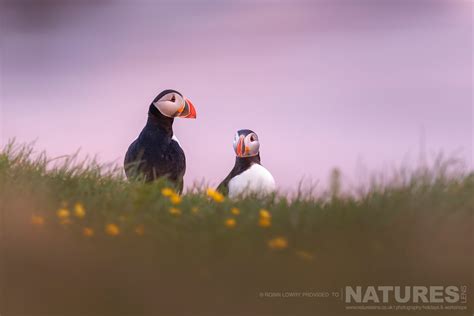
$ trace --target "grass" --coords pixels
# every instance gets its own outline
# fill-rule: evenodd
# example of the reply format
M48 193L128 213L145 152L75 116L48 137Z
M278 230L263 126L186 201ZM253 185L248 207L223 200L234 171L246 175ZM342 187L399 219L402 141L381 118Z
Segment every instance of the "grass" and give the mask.
M472 285L472 231L474 204L474 174L459 170L456 164L439 159L431 167L400 171L384 181L375 181L368 187L350 193L340 193L340 181L335 171L330 191L318 196L301 193L294 198L277 195L259 199L252 197L232 201L204 188L196 188L182 197L177 197L164 181L146 184L139 180L127 182L119 168L101 165L91 160L77 163L74 156L51 160L44 153L34 154L32 147L10 143L0 154L1 251L0 256L0 315L313 315L317 312L323 315L349 315L339 298L261 298L259 293L278 292L338 292L347 285Z

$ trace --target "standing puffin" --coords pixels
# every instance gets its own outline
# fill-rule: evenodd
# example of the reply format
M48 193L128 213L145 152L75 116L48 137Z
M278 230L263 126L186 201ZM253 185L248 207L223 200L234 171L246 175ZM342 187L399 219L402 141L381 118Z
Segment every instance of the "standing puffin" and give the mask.
M183 177L185 173L186 165L185 155L177 139L173 133L172 125L175 117L186 118L196 118L196 112L193 103L177 91L168 89L162 92L155 98L149 107L147 123L136 140L130 145L125 157L124 164L125 172L128 178L132 178L139 175L143 176L146 181L149 182L161 177L165 177L175 184L178 191L181 193L183 188Z
M229 194L230 199L248 194L268 194L274 192L276 188L275 181L271 173L261 165L260 153L259 152L260 144L257 134L251 130L244 129L238 131L234 137L233 146L236 154L236 158L234 167L226 178L218 186L217 190L225 194Z

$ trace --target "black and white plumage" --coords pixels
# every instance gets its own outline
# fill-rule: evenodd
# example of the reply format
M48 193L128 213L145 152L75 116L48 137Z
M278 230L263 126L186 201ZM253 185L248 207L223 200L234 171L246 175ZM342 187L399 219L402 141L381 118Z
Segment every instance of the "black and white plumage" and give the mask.
M149 107L147 123L136 140L130 145L126 154L124 162L125 172L128 178L142 176L149 182L164 176L175 184L178 191L182 193L183 185L183 179L186 168L186 161L184 152L174 134L172 128L175 117L190 118L196 118L196 112L194 106L191 101L175 90L165 90L157 96Z
M260 151L259 153L260 143L258 137L255 132L245 129L237 132L234 138L234 149L236 156L235 165L229 174L220 184L216 189L232 198L240 197L249 194L265 195L274 192L276 189L275 181L271 173L261 165Z

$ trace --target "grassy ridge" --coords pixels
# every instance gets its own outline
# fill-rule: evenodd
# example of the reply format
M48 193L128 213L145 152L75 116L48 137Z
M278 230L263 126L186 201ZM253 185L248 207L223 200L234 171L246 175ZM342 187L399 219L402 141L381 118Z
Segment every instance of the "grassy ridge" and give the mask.
M0 313L7 315L137 315L145 314L201 315L303 315L318 312L329 315L347 314L339 298L302 298L296 299L261 298L259 293L288 291L311 292L338 292L346 285L470 284L472 280L472 218L474 207L474 175L449 171L450 164L437 163L434 168L399 174L383 185L374 185L358 197L338 194L337 184L328 195L317 197L301 197L291 200L285 197L249 198L233 201L220 197L217 193L195 190L181 197L176 196L164 181L146 185L139 181L126 182L119 169L105 168L93 162L75 163L73 159L51 160L45 155L32 155L31 147L8 145L0 155L1 263Z

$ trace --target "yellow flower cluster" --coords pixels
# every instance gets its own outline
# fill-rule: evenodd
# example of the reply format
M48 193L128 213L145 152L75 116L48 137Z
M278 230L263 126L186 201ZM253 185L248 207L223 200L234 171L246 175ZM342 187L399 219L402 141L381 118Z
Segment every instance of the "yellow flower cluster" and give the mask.
M176 216L180 216L181 214L181 210L178 208L172 207L169 209L169 213L172 215Z
M120 234L120 229L116 224L112 223L106 225L105 230L106 233L111 236L116 236Z
M232 218L229 218L224 221L224 225L228 228L234 228L236 225L237 224L236 219ZM238 216L240 214L240 210L236 207L234 207L230 209L230 214L231 212L234 216Z
M173 189L166 187L167 188L163 188L161 192L163 196L168 197L172 196L175 193Z
M234 228L236 225L236 220L233 218L230 218L226 219L224 223L227 228Z
M78 201L72 209L72 212L68 209L67 204L63 203L60 208L56 211L56 215L60 220L63 225L72 223L71 216L72 215L82 220L86 215L86 208ZM282 236L267 240L267 246L273 250L280 250L288 248L288 239ZM264 228L270 227L272 223L272 214L266 209L260 209L258 225ZM181 198L172 188L164 188L161 192L163 196L168 197L173 205L177 205L181 203ZM105 225L104 230L106 234L114 237L121 234L121 229L116 223L109 223ZM208 189L206 194L218 203L224 202L225 198L222 194L212 189ZM33 214L31 218L31 223L36 226L43 226L45 222L45 218L39 215ZM298 250L294 253L299 257L305 260L313 260L315 255L306 251ZM237 223L236 218L229 217L224 220L224 226L230 229L236 228ZM90 238L95 235L94 229L90 227L83 227L82 232L83 236ZM139 224L132 231L137 235L142 237L145 233L145 225ZM169 208L169 213L174 216L180 216L182 213L180 208L173 206ZM236 207L232 207L229 212L234 216L240 215L240 209ZM193 214L197 214L200 210L195 206L190 209ZM123 222L127 219L122 215L118 219Z
M271 215L269 211L265 209L261 209L259 212L259 226L263 228L266 228L271 226Z
M173 194L170 198L171 203L175 205L176 205L180 204L182 199L181 198L178 194Z
M236 207L234 207L230 210L232 214L237 216L238 215L240 214L240 210Z
M66 225L72 224L72 220L70 219L71 213L67 207L67 203L66 202L62 202L62 206L61 208L57 210L56 214L57 216L60 220L61 224ZM86 214L85 207L79 202L74 205L73 211L73 215L80 219L84 218Z
M60 220L60 223L63 225L68 225L72 223L71 219L69 218L70 214L69 210L65 208L61 208L56 212L57 216Z
M74 215L78 218L84 218L85 214L86 214L84 206L80 203L76 203L74 207Z
M213 199L215 202L220 203L224 201L225 199L225 197L219 192L211 188L208 188L206 192L207 196Z
M62 209L59 209L56 213L59 219L63 220L69 218L70 214L69 210L65 208L60 208Z
M284 249L288 247L288 242L286 238L284 237L277 237L270 240L269 240L267 244L270 249L276 250L280 250Z
M182 200L181 196L172 189L168 187L167 187L163 189L162 190L161 192L163 196L168 197L172 204L176 205L180 204Z
M112 223L105 225L105 231L108 235L112 236L116 236L120 234L120 229L116 224ZM89 227L85 227L83 230L83 235L86 237L90 237L94 236L95 233L93 229ZM139 225L135 227L134 231L136 235L143 236L145 232L145 230L144 225Z

